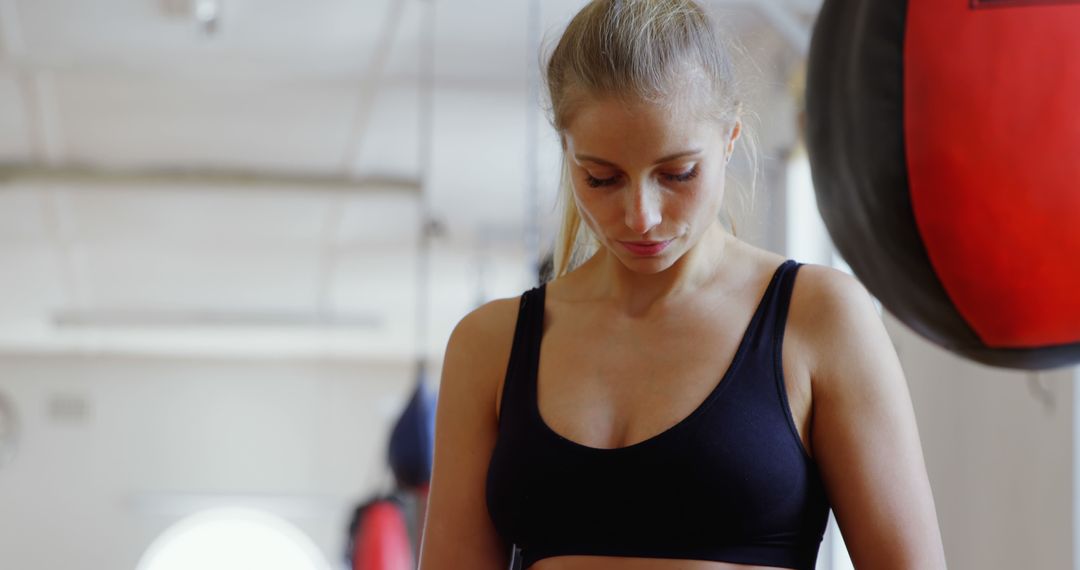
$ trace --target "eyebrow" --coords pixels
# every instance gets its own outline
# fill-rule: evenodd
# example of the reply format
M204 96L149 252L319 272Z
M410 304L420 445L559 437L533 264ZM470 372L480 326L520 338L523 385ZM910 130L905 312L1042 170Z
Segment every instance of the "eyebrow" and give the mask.
M665 156L652 163L656 165L679 158L692 155L700 154L703 149L693 149L684 151ZM617 167L614 163L600 158L587 155L575 154L575 157L580 161L585 160L608 166Z

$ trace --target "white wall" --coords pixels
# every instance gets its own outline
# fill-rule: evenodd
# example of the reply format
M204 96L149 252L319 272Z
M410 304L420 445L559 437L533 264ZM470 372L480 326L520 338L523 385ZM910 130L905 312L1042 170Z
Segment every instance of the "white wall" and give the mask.
M413 383L411 365L300 361L203 361L107 356L0 356L0 390L15 403L22 428L19 451L13 462L0 470L0 568L24 570L133 570L147 546L172 523L202 508L226 503L253 506L278 514L308 534L335 566L340 562L350 509L378 485L389 483L384 446L391 422L405 402ZM86 402L81 420L78 401Z
M911 391L950 570L1014 570L1020 568L1064 570L1073 567L1073 369L1063 369L1034 373L993 368L961 359L923 339L889 315L885 322L900 356Z

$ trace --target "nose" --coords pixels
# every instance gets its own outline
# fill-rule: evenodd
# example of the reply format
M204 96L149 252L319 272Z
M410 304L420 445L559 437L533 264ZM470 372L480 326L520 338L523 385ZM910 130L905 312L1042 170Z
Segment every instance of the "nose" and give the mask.
M644 235L661 222L659 191L647 182L627 185L625 224L633 231L640 235Z

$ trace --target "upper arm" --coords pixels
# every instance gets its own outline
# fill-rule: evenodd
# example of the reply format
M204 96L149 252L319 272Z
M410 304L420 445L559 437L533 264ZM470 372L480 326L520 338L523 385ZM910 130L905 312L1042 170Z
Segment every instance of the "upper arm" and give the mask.
M462 319L452 333L445 352L436 411L434 460L419 563L421 570L461 569L493 570L506 568L509 561L509 546L503 543L493 526L486 507L485 491L486 473L497 434L494 398L499 380L505 373L516 317L517 299L502 299L485 304Z
M813 416L811 434L817 462L836 518L856 569L945 569L942 543L911 399L899 359L869 293L860 282L848 274L822 266L807 266L814 300L811 320L816 344L812 368Z

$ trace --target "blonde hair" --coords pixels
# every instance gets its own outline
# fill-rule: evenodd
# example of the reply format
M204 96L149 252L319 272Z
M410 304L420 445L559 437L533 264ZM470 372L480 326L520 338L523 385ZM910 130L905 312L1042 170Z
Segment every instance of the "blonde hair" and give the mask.
M695 110L703 118L732 124L742 115L742 105L737 94L738 88L728 48L708 14L694 0L593 0L580 10L569 23L547 61L544 74L549 98L551 124L561 137L578 107L589 98L612 97L628 102L644 102L670 107L687 101L687 96L694 96ZM583 222L573 197L570 167L564 151L559 199L562 203L562 218L553 253L553 277L565 275L599 245L594 236L583 239ZM732 233L736 233L736 220L725 207ZM756 176L756 157L754 153L753 161Z

